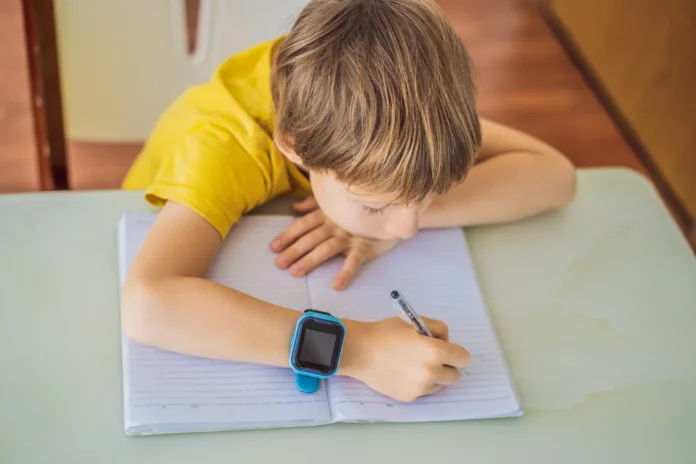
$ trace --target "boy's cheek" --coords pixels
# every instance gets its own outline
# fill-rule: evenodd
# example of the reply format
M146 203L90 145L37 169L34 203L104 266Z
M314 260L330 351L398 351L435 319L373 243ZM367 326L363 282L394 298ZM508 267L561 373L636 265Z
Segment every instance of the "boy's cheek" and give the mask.
M336 209L323 210L324 214L335 224L347 232L353 235L359 235L364 232L364 224L361 226L359 219L354 212L347 208L343 208L342 212L339 208L338 212Z
M384 227L384 221L388 215L372 215L367 212L363 205L350 201L346 198L337 198L345 195L345 191L332 191L331 186L321 184L314 188L314 195L319 207L328 219L345 231L353 235L367 238L382 239L387 239L392 238L385 236Z

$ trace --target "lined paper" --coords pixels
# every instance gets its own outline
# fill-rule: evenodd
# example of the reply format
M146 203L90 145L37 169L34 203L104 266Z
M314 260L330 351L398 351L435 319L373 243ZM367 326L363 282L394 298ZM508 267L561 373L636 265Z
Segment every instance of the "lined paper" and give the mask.
M126 429L128 433L138 434L319 424L331 421L325 386L313 395L302 394L295 386L295 375L288 369L191 357L147 346L128 339L123 336L123 357ZM291 217L247 217L232 229L208 277L212 280L266 301L302 311L310 306L305 279L295 278L274 265L274 255L267 247L273 237L291 223ZM153 214L130 213L124 217L120 228L122 281L154 220Z
M342 260L334 260L308 276L308 285L312 302L316 309L327 311L340 317L368 321L373 321L401 314L391 306L390 291L398 289L421 315L445 321L449 328L451 341L465 346L472 354L472 362L463 372L460 383L411 403L401 403L377 393L356 380L339 376L330 380L327 386L334 420L363 421L430 421L510 416L520 414L519 407L510 378L479 290L462 232L456 228L423 232L383 257L365 266L347 289L341 292L332 290L332 281L342 265Z
M290 369L191 357L144 345L123 337L124 408L126 428L128 434L147 434L313 425L344 421L379 421L414 422L512 416L521 414L511 381L478 287L464 238L459 228L424 232L361 270L348 289L341 292L332 291L332 282L342 263L341 259L333 260L311 273L306 279L293 277L289 272L277 268L268 245L273 238L292 223L293 218L286 216L252 216L243 218L230 233L208 276L212 280L266 301L299 310L313 308L330 312L340 317L370 321L401 315L391 306L390 291L400 290L422 315L443 320L449 325L451 340L467 347L472 354L472 364L466 368L459 384L411 403L400 403L375 392L358 381L343 377L336 377L324 383L316 394L301 393L295 386L295 375ZM126 213L119 227L121 282L154 221L156 215L144 213Z

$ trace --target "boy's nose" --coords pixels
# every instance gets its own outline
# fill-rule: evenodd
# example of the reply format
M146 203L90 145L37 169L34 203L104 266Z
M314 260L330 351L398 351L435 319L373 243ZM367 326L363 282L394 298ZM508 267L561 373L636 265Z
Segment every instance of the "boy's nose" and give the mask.
M404 240L410 239L418 233L418 216L416 211L404 213L388 227L387 232L397 238Z

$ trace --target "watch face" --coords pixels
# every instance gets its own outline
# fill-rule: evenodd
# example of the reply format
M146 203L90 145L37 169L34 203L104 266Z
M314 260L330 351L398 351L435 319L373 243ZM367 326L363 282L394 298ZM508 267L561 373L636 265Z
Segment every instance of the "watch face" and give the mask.
M302 323L295 363L300 369L312 369L323 375L328 375L334 373L337 367L339 350L342 345L344 334L344 330L339 324L321 319L307 318Z

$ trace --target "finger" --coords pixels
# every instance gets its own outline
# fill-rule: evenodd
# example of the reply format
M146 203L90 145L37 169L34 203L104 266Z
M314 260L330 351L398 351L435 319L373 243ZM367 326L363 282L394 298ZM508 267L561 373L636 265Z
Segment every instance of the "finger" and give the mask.
M442 365L444 366L437 367L436 370L433 382L436 384L445 386L457 384L459 382L461 375L458 369L448 366Z
M471 353L465 348L456 344L433 339L433 342L437 342L439 346L439 357L442 364L445 365L459 368L468 366L471 360Z
M425 391L424 395L427 395L436 393L442 390L443 389L443 385L435 384L433 385L432 385Z
M332 232L330 228L325 226L321 226L312 230L307 234L301 237L276 257L275 261L278 266L282 268L286 268L303 256L320 245L324 241L332 235Z
M323 242L293 265L291 266L290 270L293 275L298 276L304 275L319 265L326 261L343 252L348 246L347 240L337 237L333 237Z
M324 217L321 211L317 210L304 216L304 217L295 220L291 226L276 237L271 243L271 249L276 252L280 252L295 241L298 238L304 235L311 230L321 225L324 221Z
M449 330L447 325L442 321L421 316L422 320L430 331L433 337L445 341L449 341Z
M318 205L315 198L311 196L301 201L294 203L292 208L297 212L302 213L306 213L314 210L318 208Z
M360 247L351 250L348 254L341 270L334 280L333 285L335 290L344 290L348 285L358 270L368 259L368 254Z

